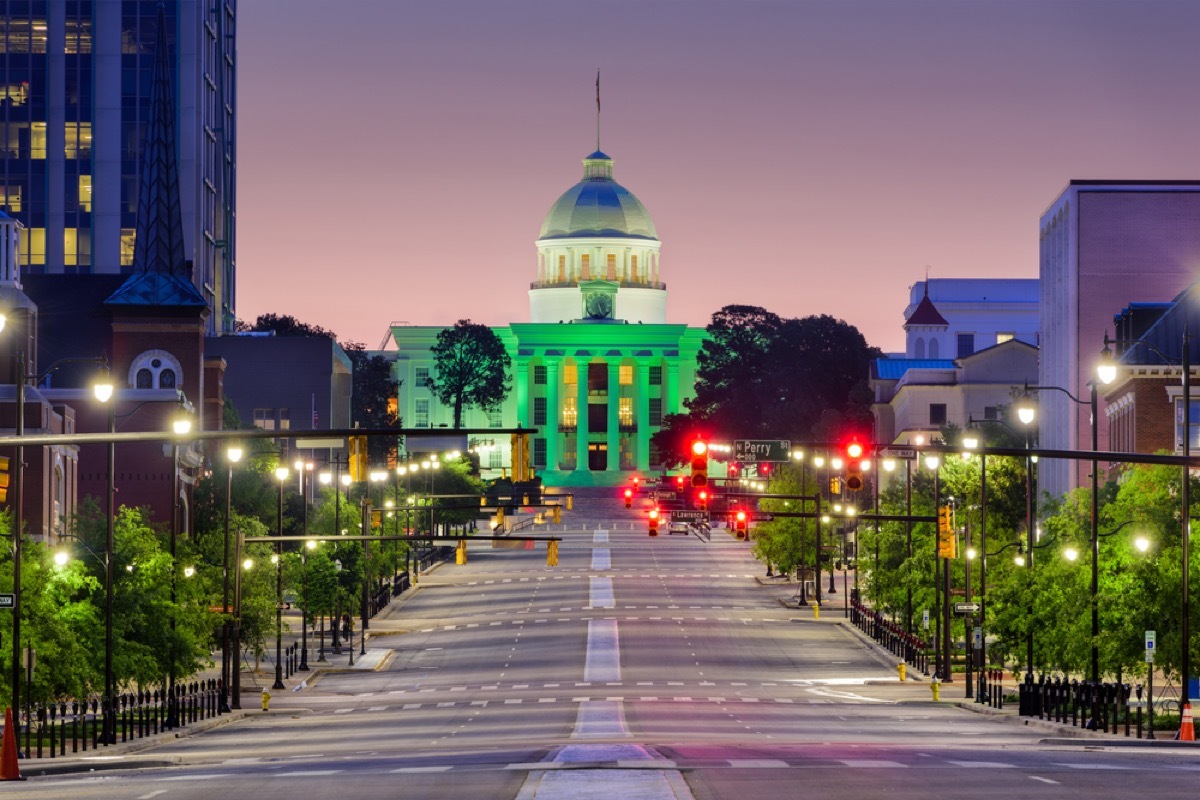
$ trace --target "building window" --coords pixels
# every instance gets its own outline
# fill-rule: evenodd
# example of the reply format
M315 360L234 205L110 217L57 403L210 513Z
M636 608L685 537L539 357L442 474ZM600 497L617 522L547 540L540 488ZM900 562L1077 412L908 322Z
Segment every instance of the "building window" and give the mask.
M925 358L925 342L923 338L919 337L914 341L913 352L913 357L917 359L921 359Z
M546 425L547 415L547 399L544 397L534 397L533 418L533 425L538 426L542 426Z
M608 408L606 403L589 403L588 408L588 426L589 432L604 433L608 432Z
M651 469L658 469L661 465L661 459L658 446L652 441L649 446L648 457L649 465Z
M566 259L565 255L560 255L558 259L558 282L566 282Z
M1189 426L1190 430L1189 443L1189 452L1195 453L1200 450L1200 400L1192 399L1190 406ZM1182 452L1183 406L1181 397L1175 400L1176 417L1175 422L1175 452Z
M588 383L588 390L589 394L603 395L608 393L609 389L608 382L608 364L601 362L588 364L588 371L587 375Z
M634 421L633 408L633 399L629 397L620 397L618 405L618 416L620 425L626 427L632 426Z
M273 408L254 408L254 426L259 429L272 430L276 430L276 422Z
M539 469L546 469L547 447L547 442L545 438L539 437L533 439L533 467Z
M638 279L638 255L631 255L630 268L630 280L636 282Z
M630 386L633 384L633 366L629 364L620 364L618 370L618 375L619 385Z
M563 365L563 384L577 384L578 378L577 364L574 362L568 362Z
M120 242L120 262L121 266L131 266L133 262L136 235L134 228L122 228Z
M590 280L590 256L586 254L581 255L581 276L583 280Z
M616 258L615 254L607 254L607 272L606 270L607 280L612 281L616 280Z
M487 451L488 453L488 463L487 465L489 469L499 469L503 467L503 455L501 449L497 447L493 447Z
M985 406L984 411L984 420L1000 420L998 406Z
M161 350L151 350L143 353L133 360L128 375L128 385L141 389L175 389L182 385L180 364L171 354Z
M280 430L285 430L290 429L290 416L288 408L280 408L278 414L278 426Z
M502 411L498 408L486 411L488 428L497 428L502 427Z
M577 426L577 398L573 397L563 397L562 416L562 420L561 424L566 427L573 428Z
M547 368L543 365L536 365L534 368L534 385L547 385Z
M649 398L649 415L648 424L652 426L662 426L662 398Z
M975 337L973 333L959 333L957 336L957 357L961 358L972 355L975 351Z
M648 375L649 377L649 385L654 386L662 386L663 369L662 366L650 366Z
M430 381L430 369L427 367L416 367L414 370L414 376L415 388L428 388Z
M934 403L929 405L929 424L934 425L945 425L947 417L947 406L943 403Z
M1014 332L998 332L996 335L996 344L1002 344L1008 341L1015 339L1016 337Z
M430 404L428 399L417 399L415 402L415 427L425 428L430 426Z

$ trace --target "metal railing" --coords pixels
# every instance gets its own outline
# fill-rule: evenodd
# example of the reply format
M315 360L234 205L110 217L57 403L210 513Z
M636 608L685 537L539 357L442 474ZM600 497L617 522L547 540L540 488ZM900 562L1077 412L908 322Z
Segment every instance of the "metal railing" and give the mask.
M929 674L928 644L923 640L904 631L902 627L885 619L879 611L867 607L856 601L851 606L851 622L889 651L925 674Z

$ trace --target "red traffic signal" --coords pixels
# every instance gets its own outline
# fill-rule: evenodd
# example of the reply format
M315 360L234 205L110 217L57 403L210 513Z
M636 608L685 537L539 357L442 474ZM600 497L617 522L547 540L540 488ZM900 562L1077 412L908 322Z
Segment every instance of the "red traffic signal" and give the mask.
M747 516L745 511L741 510L736 512L735 519L735 526L736 538L741 539L747 538Z
M696 439L691 446L691 486L696 487L702 487L707 485L708 453L708 445L703 439Z
M685 480L684 476L680 475L676 477L676 484L678 489L682 489L684 486Z
M849 460L856 460L861 458L864 452L863 445L856 440L852 440L846 447L846 454Z
M702 489L698 492L697 499L700 510L705 510L707 507L708 495L707 491Z
M632 500L633 493L631 489L626 489L624 492L624 502L626 508L631 508Z
M648 523L650 536L658 536L658 530L660 513L657 508L652 508L649 513L649 521Z

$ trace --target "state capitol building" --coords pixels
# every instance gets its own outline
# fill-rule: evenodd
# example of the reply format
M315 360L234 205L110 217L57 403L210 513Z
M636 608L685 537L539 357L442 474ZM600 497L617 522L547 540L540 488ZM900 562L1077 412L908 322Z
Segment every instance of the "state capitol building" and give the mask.
M660 460L649 441L667 414L683 413L683 402L694 395L696 359L706 335L704 329L666 322L667 288L660 275L660 241L649 213L633 194L613 179L613 159L599 150L583 159L583 179L563 193L545 215L537 241L536 280L529 285L530 320L493 328L511 358L512 391L494 414L471 408L464 412L464 428L536 427L530 443L532 464L547 486L611 486L658 469ZM392 326L389 335L395 346L393 376L399 382L398 411L403 427L450 428L453 410L439 403L427 385L436 370L431 349L444 326ZM474 444L481 445L481 468L494 476L511 466L507 435L491 440L476 435Z

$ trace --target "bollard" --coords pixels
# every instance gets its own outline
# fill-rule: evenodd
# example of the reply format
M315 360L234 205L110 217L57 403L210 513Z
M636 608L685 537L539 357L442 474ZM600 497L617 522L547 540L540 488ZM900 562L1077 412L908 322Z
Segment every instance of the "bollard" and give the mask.
M266 712L269 711L269 706L271 695L268 688L263 687L261 699L262 711Z
M906 680L906 663L900 661L897 666L899 681L904 683Z
M819 603L814 601L812 604L814 619L819 619Z
M940 701L940 681L936 675L931 680L930 685L932 696L932 700L936 702Z

